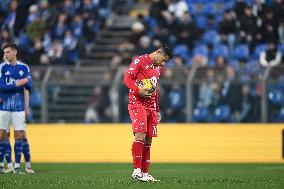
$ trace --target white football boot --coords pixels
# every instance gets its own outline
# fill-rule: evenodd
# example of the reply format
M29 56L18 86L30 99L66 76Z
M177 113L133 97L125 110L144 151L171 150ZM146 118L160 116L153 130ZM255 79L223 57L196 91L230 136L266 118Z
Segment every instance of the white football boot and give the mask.
M132 179L136 180L137 181L148 182L148 181L147 177L144 177L142 171L141 173L141 169L139 168L136 169L135 168L132 174Z
M5 175L6 174L11 173L15 173L15 171L13 167L8 167L8 168L4 170Z
M26 168L25 171L27 174L34 174L35 173L33 169L30 167L28 168Z
M148 182L160 182L160 180L156 179L151 175L147 173L143 173L143 177L145 177L146 178Z

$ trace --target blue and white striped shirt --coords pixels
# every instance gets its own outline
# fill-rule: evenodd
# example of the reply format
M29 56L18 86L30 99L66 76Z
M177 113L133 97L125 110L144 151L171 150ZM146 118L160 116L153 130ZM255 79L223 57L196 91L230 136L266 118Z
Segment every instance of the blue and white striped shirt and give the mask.
M24 111L25 107L24 96L24 88L30 90L32 86L32 79L30 73L30 71L28 65L19 61L18 60L15 66L14 66L9 63L5 62L1 63L0 66L0 99L1 97L0 106L0 110L5 111L17 112L18 111ZM24 86L17 87L16 84L17 81L24 78L28 78L28 83Z

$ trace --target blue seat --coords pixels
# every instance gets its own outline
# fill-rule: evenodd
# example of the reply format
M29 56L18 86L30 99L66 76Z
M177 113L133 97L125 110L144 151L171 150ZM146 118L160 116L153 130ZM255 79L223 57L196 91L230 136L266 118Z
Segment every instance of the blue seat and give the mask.
M283 106L280 110L279 114L277 116L278 122L282 122L283 124L284 120L284 108Z
M208 107L198 107L194 109L193 114L193 121L198 122L205 122L209 120L209 111Z
M244 44L239 44L241 45L238 45L234 48L233 53L233 57L237 59L245 59L249 58L249 49L248 45Z
M284 44L280 44L276 47L282 52L282 56L284 53Z
M174 48L173 53L176 57L177 55L181 56L186 62L189 58L189 51L187 46L185 45L178 45Z
M203 14L208 15L215 15L219 12L218 11L216 4L213 2L208 3L204 4L203 13Z
M194 56L200 54L198 55L202 55L208 57L209 53L208 47L205 45L199 45L195 47L193 51L193 54Z
M217 122L229 122L230 120L230 107L227 105L221 105L217 107L214 112L214 121Z
M260 70L260 65L257 60L252 59L248 61L246 65L246 68L247 72L252 74L253 73L258 73Z
M276 89L271 90L268 94L268 98L272 104L276 105L280 105L284 103L284 96L282 91L276 88Z
M258 44L255 48L253 53L253 57L256 58L258 58L261 52L265 51L267 49L267 45L265 44Z
M208 26L208 22L206 17L204 16L196 16L195 19L196 24L198 28L202 29L206 29Z
M202 37L202 41L207 44L215 44L219 41L217 41L218 37L218 32L215 30L208 30L210 31L206 31Z
M226 58L228 58L229 54L229 48L228 46L224 44L222 44L215 46L213 49L213 56L214 58L218 56L222 56Z

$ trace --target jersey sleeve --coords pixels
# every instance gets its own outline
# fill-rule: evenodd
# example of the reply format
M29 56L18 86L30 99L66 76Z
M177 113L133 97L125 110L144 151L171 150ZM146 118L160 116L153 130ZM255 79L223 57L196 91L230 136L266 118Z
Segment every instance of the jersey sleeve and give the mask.
M141 66L139 65L142 63L141 59L137 58L136 59L135 58L131 64L130 64L129 68L125 71L124 80L124 84L135 93L138 94L139 90L138 86L135 84L137 77L138 74Z
M24 86L26 89L30 91L32 87L32 78L30 72L30 70L28 66L26 66L27 69L25 73L24 78L27 78L28 79L28 83Z

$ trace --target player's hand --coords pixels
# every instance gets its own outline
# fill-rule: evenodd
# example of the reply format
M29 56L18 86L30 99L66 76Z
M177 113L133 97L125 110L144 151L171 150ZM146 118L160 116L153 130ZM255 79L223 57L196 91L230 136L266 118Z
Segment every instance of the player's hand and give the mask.
M157 112L157 123L160 123L161 119L161 115L160 112Z
M148 98L152 95L148 93L147 89L142 88L142 89L139 90L138 95L143 98Z
M16 82L16 85L17 87L22 86L28 83L28 78L23 78L25 79L21 79Z
M25 107L25 116L28 117L29 117L30 114L29 107Z

